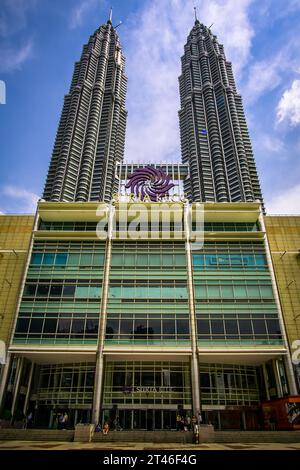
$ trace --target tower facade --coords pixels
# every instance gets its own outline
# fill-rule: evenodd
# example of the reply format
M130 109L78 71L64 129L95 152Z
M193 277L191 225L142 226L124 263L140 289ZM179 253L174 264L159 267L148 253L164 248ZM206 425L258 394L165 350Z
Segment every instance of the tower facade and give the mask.
M182 59L182 73L179 79L181 106L179 113L182 161L190 166L192 196L192 201L215 202L250 202L256 200L263 201L248 131L241 97L237 92L231 65L226 59L223 46L218 43L217 39L208 28L196 20L194 26L187 39Z
M80 61L75 63L75 67L69 93L65 97L64 104L45 186L43 198L48 201L80 202L91 201L109 201L114 188L114 180L116 164L122 162L124 153L126 118L125 104L127 81L124 71L125 61L118 36L109 19L106 24L97 29L83 49Z

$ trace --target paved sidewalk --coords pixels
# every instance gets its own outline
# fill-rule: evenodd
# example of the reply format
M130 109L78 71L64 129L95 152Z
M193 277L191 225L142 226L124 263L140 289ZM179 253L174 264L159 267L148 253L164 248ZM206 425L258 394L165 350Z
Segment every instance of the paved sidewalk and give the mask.
M300 450L300 443L262 443L264 444L254 443L245 444L243 443L231 443L225 444L211 443L195 445L191 444L173 444L169 443L165 444L149 443L117 443L113 442L105 443L104 442L98 443L66 442L48 442L13 441L0 441L0 450L46 450L48 451L53 450L57 451L66 450L89 450L93 451L102 450L143 450L147 451L156 450L194 450L192 451L207 450L256 450L254 451L263 450Z

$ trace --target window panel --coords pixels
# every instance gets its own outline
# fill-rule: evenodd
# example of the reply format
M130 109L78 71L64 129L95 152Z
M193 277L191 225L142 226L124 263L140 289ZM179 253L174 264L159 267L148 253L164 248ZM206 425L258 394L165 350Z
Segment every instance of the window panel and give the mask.
M44 254L43 263L45 265L53 265L54 263L55 258L55 254L53 253L46 253Z

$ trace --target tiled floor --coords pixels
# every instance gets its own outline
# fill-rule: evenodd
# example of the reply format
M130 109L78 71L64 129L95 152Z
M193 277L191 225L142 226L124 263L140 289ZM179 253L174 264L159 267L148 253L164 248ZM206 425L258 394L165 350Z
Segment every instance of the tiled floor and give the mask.
M85 450L89 450L93 451L98 450L146 450L148 451L161 449L166 450L210 450L266 450L300 450L300 443L292 443L288 444L282 443L266 443L262 444L256 443L247 444L237 443L219 444L215 443L209 444L208 443L196 445L190 444L169 444L129 443L118 443L114 442L109 444L105 443L93 443L71 442L41 442L19 441L0 441L0 450Z

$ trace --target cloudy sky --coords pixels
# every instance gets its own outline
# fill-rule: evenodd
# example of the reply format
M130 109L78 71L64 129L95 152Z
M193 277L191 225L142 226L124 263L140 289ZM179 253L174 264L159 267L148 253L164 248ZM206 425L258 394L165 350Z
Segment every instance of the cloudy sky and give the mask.
M70 85L74 61L79 60L82 46L100 24L106 22L110 5L113 5L113 24L123 21L119 31L126 59L126 72L129 80L127 99L128 118L125 160L130 161L179 161L180 157L178 114L179 104L178 79L180 72L180 59L185 41L194 21L194 4L197 8L200 21L209 26L213 23L212 30L224 45L227 58L232 62L239 91L242 95L268 213L300 213L300 4L299 0L38 0L0 0L0 79L6 83L6 105L0 104L0 213L33 212L36 200L42 193L64 96Z

